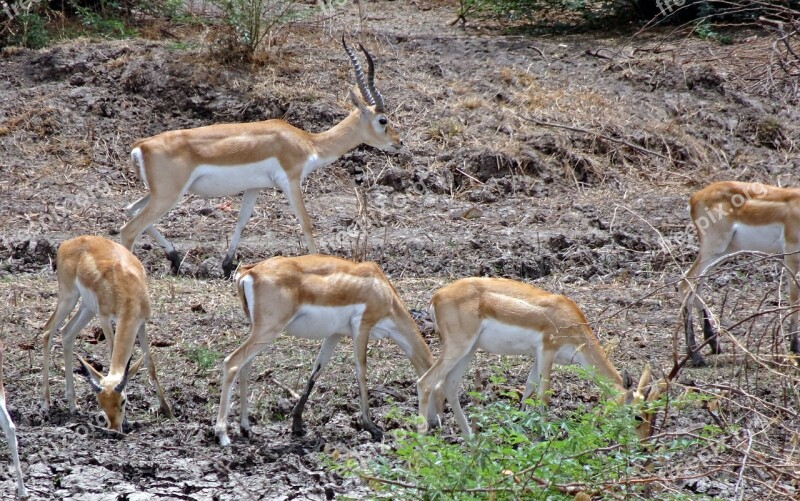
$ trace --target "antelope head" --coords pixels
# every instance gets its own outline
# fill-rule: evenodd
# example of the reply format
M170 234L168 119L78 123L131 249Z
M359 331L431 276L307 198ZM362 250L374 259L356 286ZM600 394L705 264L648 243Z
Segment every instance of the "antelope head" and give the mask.
M620 403L631 404L639 404L643 402L651 402L656 400L667 391L667 380L661 380L651 384L651 369L648 363L645 367L638 383L635 389L633 387L633 381L627 371L623 371L623 385L626 391L620 398ZM652 426L655 413L651 411L645 411L636 417L638 423L636 431L641 441L650 437L652 433Z
M98 403L106 416L108 427L112 432L123 433L123 424L125 420L125 409L127 398L124 390L130 377L134 376L142 365L143 357L131 364L132 356L129 360L121 377L104 376L81 357L77 356L83 368L81 372L86 378L96 395Z
M390 152L397 152L402 149L403 143L398 133L392 127L387 119L385 104L382 94L375 88L374 77L374 61L369 52L359 42L359 47L364 54L367 62L367 73L366 78L355 53L347 44L343 34L342 43L354 69L359 96L351 89L349 95L351 101L360 112L364 133L363 142L371 146Z

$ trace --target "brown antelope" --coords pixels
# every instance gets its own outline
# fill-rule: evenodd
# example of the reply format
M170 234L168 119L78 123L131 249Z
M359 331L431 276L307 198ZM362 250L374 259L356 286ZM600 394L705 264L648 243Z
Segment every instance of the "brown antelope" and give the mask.
M798 334L798 301L800 297L797 274L800 269L800 189L769 186L757 183L719 182L712 184L693 194L690 199L690 215L697 232L699 243L698 255L679 286L682 303L687 350L694 366L704 366L705 362L696 344L690 303L694 305L703 322L704 337L708 342L713 353L720 353L719 342L700 294L705 273L727 257L737 252L750 251L782 255L785 266L791 274L789 282L790 321L789 325L790 349L793 354L800 354L800 341Z
M18 446L16 436L16 429L14 424L7 409L5 396L3 376L3 356L4 344L0 339L0 423L10 450L10 453L17 484L17 495L19 499L25 499L29 497L24 483L18 453Z
M239 378L241 415L240 426L242 435L249 437L250 431L247 406L248 378L252 360L283 331L295 337L323 340L304 392L292 411L293 422L292 430L295 437L303 434L302 415L303 409L319 374L328 363L339 340L345 336L352 337L361 408L361 425L378 441L383 433L370 419L366 381L366 357L368 340L390 337L408 356L418 375L424 374L432 366L433 358L416 325L391 283L374 262L356 263L335 257L320 255L308 255L294 258L275 257L253 265L241 266L236 275L237 287L244 311L251 325L249 338L224 360L220 406L214 431L221 445L228 446L227 421L233 383ZM424 415L436 425L443 406L443 395L437 391Z
M150 353L145 324L150 316L150 304L144 268L136 257L119 244L98 236L81 236L63 242L57 250L56 269L59 289L57 307L44 327L42 410L47 414L50 403L49 380L50 351L56 331L81 298L80 307L61 332L64 355L66 387L66 395L71 413L77 412L73 380L73 347L77 335L95 315L99 315L101 327L108 342L111 355L109 371L106 377L78 356L84 374L96 394L98 402L104 412L111 430L121 433L127 399L124 391L128 381L138 370L143 362L147 364L150 379L155 386L163 415L173 417L157 378L155 366ZM131 360L134 344L137 336L144 356L131 366ZM116 329L112 329L112 321L116 322Z
M631 392L632 382L627 375L623 378L608 359L605 352L590 328L587 319L575 302L562 295L553 294L523 283L501 278L474 277L459 280L436 291L431 300L430 313L440 337L442 351L434 365L418 381L420 412L428 407L428 397L441 385L463 435L470 436L472 431L459 403L459 388L468 364L479 348L487 352L506 355L535 355L535 361L530 371L521 401L523 406L535 389L545 405L549 403L550 377L553 364L574 364L595 370L598 375L611 381L622 393L626 402L645 399L649 401L656 399L663 390L659 384L648 391L650 371L645 369L636 391ZM650 434L651 416L645 415L637 431L641 438ZM420 432L427 432L427 427L424 421L420 426Z
M360 96L351 90L349 97L355 108L344 120L325 132L309 133L278 119L249 123L220 124L191 129L170 131L135 142L130 154L148 193L125 209L134 217L121 229L121 243L130 250L143 230L164 249L172 265L172 273L177 273L181 260L173 246L154 226L155 222L175 206L187 192L206 197L227 196L244 192L238 219L223 265L225 276L230 276L236 251L243 229L250 217L258 194L263 188L278 187L286 197L300 224L310 253L317 253L310 219L305 207L301 190L302 181L312 172L334 162L353 148L365 144L390 152L399 151L403 145L399 135L388 123L383 97L374 85L374 65L370 53L362 46L368 65L366 80L355 54L341 38L342 42L354 68Z

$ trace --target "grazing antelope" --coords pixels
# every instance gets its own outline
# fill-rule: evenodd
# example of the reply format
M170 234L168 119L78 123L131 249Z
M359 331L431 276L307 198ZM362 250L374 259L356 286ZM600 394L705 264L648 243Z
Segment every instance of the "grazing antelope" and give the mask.
M402 142L398 134L388 123L383 97L374 85L374 62L368 51L362 46L368 65L366 80L355 54L346 44L343 37L342 42L354 68L360 97L351 89L349 96L356 109L337 125L322 133L309 133L278 119L250 123L222 124L167 132L134 142L131 156L139 174L149 192L125 209L134 217L121 229L121 243L130 250L143 230L164 249L172 265L172 273L177 273L181 260L171 243L154 227L155 222L175 206L188 191L203 197L227 196L244 191L238 219L223 265L224 276L229 277L234 268L233 262L242 231L250 217L258 194L263 188L278 187L286 197L300 224L310 253L317 253L310 219L302 199L301 183L310 173L335 161L350 150L364 143L385 151L396 152L402 148Z
M18 448L15 430L16 429L7 409L5 396L3 376L3 356L4 344L0 339L0 423L10 450L11 459L17 483L17 495L19 499L26 499L28 496L27 490L24 483L18 453Z
M700 295L704 274L726 257L741 251L755 251L773 254L782 254L786 267L793 276L788 280L791 312L789 317L790 351L800 355L800 341L798 334L798 302L800 298L797 273L800 268L800 189L775 187L758 183L718 182L710 185L693 194L690 199L690 215L697 232L699 243L698 255L679 286L682 303L687 350L695 366L704 366L705 362L696 345L690 302L703 320L704 339L708 340L713 353L720 353L718 339Z
M368 340L389 337L407 354L419 377L433 365L433 358L416 325L394 288L375 263L356 263L335 257L320 255L308 255L294 258L275 257L253 265L241 266L236 276L237 287L244 311L251 325L249 338L224 360L220 406L214 431L222 446L230 445L226 424L234 381L239 377L241 415L240 426L242 435L249 437L250 431L247 406L248 378L252 360L283 331L293 336L311 339L321 339L322 343L305 390L292 411L293 422L292 430L295 437L303 434L302 415L303 409L319 374L328 363L339 340L345 336L352 337L361 408L361 425L378 441L382 436L382 431L372 421L369 414L366 381L366 357ZM424 413L432 425L438 424L438 415L442 412L443 394L436 392L429 408Z
M645 370L635 392L626 391L633 387L629 376L622 377L609 360L589 326L586 318L575 302L562 295L553 294L523 283L501 278L472 277L459 280L436 291L431 300L430 313L440 337L442 351L434 365L418 381L420 412L428 407L428 399L432 392L441 385L461 430L465 436L471 435L471 429L459 403L459 387L468 364L479 348L487 352L508 355L535 355L535 361L530 371L521 401L523 405L535 388L545 406L549 403L550 377L553 364L575 364L596 370L598 375L609 380L623 393L626 402L645 399L654 401L663 390L659 384L647 391L650 377L649 369ZM645 415L637 431L643 439L650 431L651 416ZM420 432L427 432L427 425L420 424Z
M109 345L111 357L108 375L104 376L80 357L83 373L96 394L98 402L106 416L111 430L121 433L127 399L124 391L129 378L136 374L143 361L147 364L150 378L156 388L162 414L172 418L172 412L157 378L155 366L150 353L145 324L150 315L150 304L144 268L138 259L121 245L98 236L81 236L63 242L57 250L56 267L59 288L57 307L44 327L42 410L47 414L50 403L49 378L50 355L54 334L81 298L80 307L61 332L65 365L66 395L71 413L77 412L73 380L73 347L77 335L95 315L99 315L101 327ZM131 366L133 347L137 336L144 356ZM116 330L112 329L112 321L116 321Z

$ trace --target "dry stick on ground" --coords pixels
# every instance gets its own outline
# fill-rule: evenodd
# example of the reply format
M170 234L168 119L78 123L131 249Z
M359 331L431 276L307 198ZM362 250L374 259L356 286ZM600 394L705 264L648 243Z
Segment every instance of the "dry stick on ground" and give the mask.
M596 136L611 142L624 145L640 152L656 156L669 161L669 157L627 141L609 136L599 132L568 125L548 122L514 113L517 116L522 119L536 124L542 126L557 128L573 131Z
M728 392L730 394L737 394L755 403L759 406L776 414L782 413L787 417L794 419L798 419L798 413L786 407L778 405L760 398L747 392L738 386L728 385L717 383L708 383L704 385L709 388ZM725 397L715 394L718 397L740 406L753 412L765 419L770 419L767 415L760 411L756 410L756 406L749 406L735 402L731 397ZM786 427L782 422L779 426L789 433L793 433L796 431ZM703 391L703 387L695 386L697 390Z
M782 458L766 455L758 451L749 451L750 462L756 464L771 474L771 478L776 482L780 478L784 478L787 485L791 485L800 481L800 477L795 472L796 464L783 462ZM652 437L657 438L676 436L693 438L700 440L719 451L726 451L732 454L745 454L740 449L741 443L732 443L728 440L724 440L704 437L692 432L675 433L671 432ZM735 474L742 462L731 457L712 469L707 474L723 470ZM762 477L762 473L751 466L760 478L760 480L751 479L767 488L774 493L782 495L781 499L789 499L784 496L790 495L787 489L779 490L780 486L769 486ZM733 435L728 435L727 439L734 439Z

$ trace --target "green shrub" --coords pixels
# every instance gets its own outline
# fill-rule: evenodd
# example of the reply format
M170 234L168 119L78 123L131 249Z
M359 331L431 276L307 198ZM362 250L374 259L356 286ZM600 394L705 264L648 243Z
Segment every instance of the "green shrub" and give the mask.
M502 402L476 406L468 412L481 431L463 442L436 434L422 435L406 430L393 431L396 442L393 450L358 473L375 489L396 499L529 499L572 500L577 492L582 491L611 499L631 498L666 499L695 499L690 496L677 495L673 492L660 492L643 482L627 481L639 478L653 478L647 468L651 463L668 461L671 457L718 433L718 429L710 427L694 438L677 438L652 444L640 442L636 433L635 406L621 406L609 400L588 409L580 409L562 418L546 417L535 411L520 411L515 403ZM649 405L657 407L665 404L657 402ZM349 468L358 470L357 466L350 464Z
M105 8L97 10L86 7L82 7L76 4L75 10L83 25L90 33L109 38L127 38L136 36L137 32L133 29L128 28L121 18L116 17L123 12L109 5Z
M46 28L46 20L36 12L27 13L21 14L14 19L16 28L8 39L8 43L12 45L17 45L33 49L38 49L46 46L50 40L50 35Z
M196 364L199 373L206 373L214 367L222 355L218 352L207 347L199 345L195 345L188 348L187 353L189 359Z
M307 9L300 6L292 0L209 0L212 4L219 8L222 13L222 20L229 30L228 36L226 41L229 49L243 51L246 55L251 56L256 53L263 40L277 27L289 21L299 18Z

